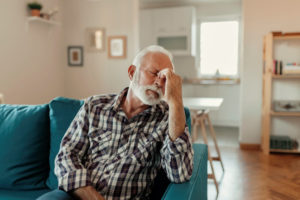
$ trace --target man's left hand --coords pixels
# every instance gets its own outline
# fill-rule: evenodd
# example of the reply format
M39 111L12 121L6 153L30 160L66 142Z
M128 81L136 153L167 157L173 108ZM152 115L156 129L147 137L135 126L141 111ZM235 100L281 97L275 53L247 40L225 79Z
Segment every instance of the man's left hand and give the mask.
M170 105L171 104L175 105L182 104L182 80L180 76L174 73L175 72L171 69L165 69L163 70L158 73L159 78L165 79L165 88L164 95L163 99Z

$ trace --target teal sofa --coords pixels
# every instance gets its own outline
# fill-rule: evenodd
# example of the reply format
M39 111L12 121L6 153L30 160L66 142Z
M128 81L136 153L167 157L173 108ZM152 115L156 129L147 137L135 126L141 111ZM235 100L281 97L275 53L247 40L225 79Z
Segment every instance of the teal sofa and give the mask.
M60 142L66 130L81 106L83 102L78 100L59 97L52 100L49 104L39 105L0 105L0 200L33 200L44 194L57 188L57 180L54 174L54 159L59 150ZM190 181L180 184L169 183L162 173L158 175L153 191L153 199L177 200L186 200L190 199L207 200L207 147L203 144L194 144L194 167L192 176ZM185 109L187 122L190 128L190 115L188 109Z

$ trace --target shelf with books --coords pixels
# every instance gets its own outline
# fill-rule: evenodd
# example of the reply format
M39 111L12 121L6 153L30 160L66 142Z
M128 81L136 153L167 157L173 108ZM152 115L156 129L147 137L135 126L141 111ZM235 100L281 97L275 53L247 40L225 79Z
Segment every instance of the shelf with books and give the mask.
M295 62L293 63L285 63L281 60L274 60L273 63L273 75L288 75L292 76L299 75L300 77L300 64Z
M263 79L262 112L262 149L264 154L268 154L272 152L285 153L300 153L300 150L275 149L273 145L271 149L271 139L274 135L279 136L288 136L295 141L299 141L300 137L297 131L299 127L299 122L300 113L298 110L292 111L285 111L275 110L274 107L276 101L299 101L300 99L299 91L300 69L300 32L294 33L284 33L270 33L265 36L263 48L263 59L264 63L263 67Z

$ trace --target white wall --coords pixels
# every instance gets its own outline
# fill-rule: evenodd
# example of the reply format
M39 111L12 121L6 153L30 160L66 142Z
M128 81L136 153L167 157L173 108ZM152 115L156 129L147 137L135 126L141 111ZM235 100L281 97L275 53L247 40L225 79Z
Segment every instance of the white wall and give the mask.
M0 0L0 62L0 93L4 93L5 102L12 104L32 104L47 103L53 98L64 94L63 71L62 64L63 60L62 49L62 42L63 36L62 31L62 27L57 26L53 26L37 23L30 23L26 31L26 25L28 13L26 0ZM62 1L58 0L43 0L44 9L52 9L56 7L61 11L62 9ZM55 19L61 22L62 16L60 11Z
M241 112L240 135L240 142L245 143L261 143L261 118L262 96L262 82L263 36L272 31L295 32L300 32L300 22L299 24L300 14L299 10L300 6L300 1L296 0L244 0L243 4L244 22L244 55L241 90Z
M67 57L67 46L74 45L85 45L85 29L91 27L101 27L105 28L106 36L123 35L127 36L127 59L108 59L107 50L107 42L105 43L105 52L95 53L88 53L85 47L84 56L84 67L67 67L67 61L64 62L66 87L65 90L66 97L83 98L96 94L109 93L118 93L129 84L129 79L127 73L128 68L130 65L134 56L137 52L138 48L138 25L139 15L138 17L139 7L138 0L108 0L96 1L70 0L64 0L65 16L64 21L65 27L64 32L65 38L64 56Z

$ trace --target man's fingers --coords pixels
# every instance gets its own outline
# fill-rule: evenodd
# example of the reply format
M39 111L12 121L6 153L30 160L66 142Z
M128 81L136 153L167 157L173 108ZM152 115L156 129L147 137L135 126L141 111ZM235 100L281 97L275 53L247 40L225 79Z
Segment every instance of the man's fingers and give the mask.
M168 68L164 69L159 72L159 76L162 77L170 78L171 74L172 74L172 70Z

